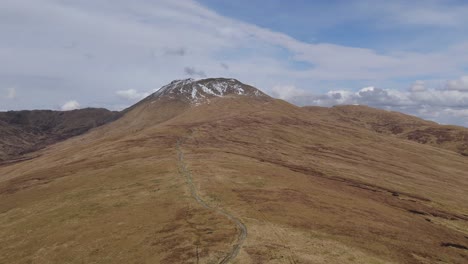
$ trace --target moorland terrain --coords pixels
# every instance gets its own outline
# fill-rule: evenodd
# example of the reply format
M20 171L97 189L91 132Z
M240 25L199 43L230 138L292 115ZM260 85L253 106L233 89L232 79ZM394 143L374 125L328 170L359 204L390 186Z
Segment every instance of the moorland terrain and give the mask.
M300 107L272 98L253 87L232 79L175 80L135 105L123 111L118 119L29 154L31 159L0 165L0 263L468 263L468 161L466 155L466 128L445 126L401 114L359 106L343 106L330 108Z

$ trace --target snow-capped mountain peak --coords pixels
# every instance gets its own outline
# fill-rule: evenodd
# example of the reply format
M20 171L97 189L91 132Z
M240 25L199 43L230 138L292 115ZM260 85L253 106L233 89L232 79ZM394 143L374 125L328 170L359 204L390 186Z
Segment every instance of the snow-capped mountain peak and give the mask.
M217 78L211 78L209 79L196 80L192 79L176 80L162 87L156 92L152 96L156 98L167 98L184 100L196 104L203 102L210 98L218 97L233 96L267 97L268 96L256 88L242 83L235 79Z

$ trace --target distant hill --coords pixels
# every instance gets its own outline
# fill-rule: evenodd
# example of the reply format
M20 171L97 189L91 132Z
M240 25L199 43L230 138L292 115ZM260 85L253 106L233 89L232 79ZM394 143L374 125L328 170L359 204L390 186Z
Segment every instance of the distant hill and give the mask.
M412 116L396 112L382 110L365 106L346 105L344 106L337 106L329 108L309 106L304 108L312 113L317 114L324 118L334 120L341 123L348 124L367 129L383 134L394 135L400 138L414 141L422 144L426 144L454 151L460 153L461 155L468 156L468 128L458 126L446 125L440 125L434 122L428 121Z
M82 134L93 128L100 126L114 120L119 116L119 112L113 112L105 109L88 108L79 110L67 111L32 110L0 112L0 162L21 158L22 155L38 150L47 146L74 136Z

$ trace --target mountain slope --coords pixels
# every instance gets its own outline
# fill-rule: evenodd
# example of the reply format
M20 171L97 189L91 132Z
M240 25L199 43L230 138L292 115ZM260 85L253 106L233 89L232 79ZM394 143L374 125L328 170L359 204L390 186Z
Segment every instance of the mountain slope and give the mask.
M39 157L19 163L0 166L0 262L13 263L35 262L72 263L220 263L241 245L232 263L465 263L467 259L468 213L468 179L466 158L450 151L373 132L368 129L326 118L280 100L265 97L234 95L214 97L199 104L184 100L190 95L186 92L180 97L161 99L158 94L149 97L127 111L123 117L107 125L44 149ZM229 215L238 219L247 229L245 240L239 239L242 230Z
M49 145L86 132L90 129L107 123L114 120L118 117L118 113L109 111L105 109L95 109L90 108L81 110L67 111L54 111L46 110L18 111L0 112L0 162L19 158L23 155L45 147Z
M158 90L158 91L152 95L153 98L164 99L169 99L167 98L183 100L192 103L199 103L211 98L233 96L264 97L269 97L259 90L251 86L242 83L234 79L216 78L212 78L196 81L194 79L176 80Z
M205 103L209 104L211 100L218 98L237 97L247 97L256 98L260 100L271 100L272 98L257 89L253 87L242 83L235 79L217 78L210 78L196 81L192 79L176 80L162 87L156 92L145 98L136 104L122 111L127 117L119 121L121 126L138 130L162 123L198 105Z
M308 110L313 114L317 114L325 118L365 128L380 133L394 135L400 138L414 141L419 143L426 144L454 151L468 157L468 129L463 127L447 125L441 125L415 117L396 112L391 112L363 106L350 106L336 106L331 108L311 107L303 107Z

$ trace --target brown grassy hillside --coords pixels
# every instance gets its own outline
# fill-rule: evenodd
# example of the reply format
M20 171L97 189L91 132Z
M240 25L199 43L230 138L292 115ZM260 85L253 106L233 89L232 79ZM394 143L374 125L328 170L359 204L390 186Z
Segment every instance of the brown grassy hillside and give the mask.
M347 106L337 106L329 108L317 107L303 107L308 110L325 118L365 128L380 133L394 135L400 138L415 141L419 143L426 144L451 150L468 157L468 128L449 125L440 125L434 122L428 121L415 117L396 112L392 112L363 106L345 105Z
M224 96L199 105L188 105L176 100L142 104L117 121L44 149L37 158L19 163L0 166L0 263L225 263L229 261L233 263L466 263L468 259L468 164L465 157L451 151L402 139L322 116L280 100L233 96ZM243 239L242 224L247 230Z

